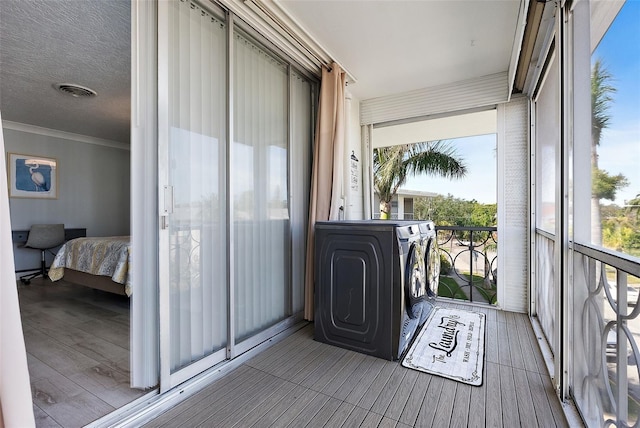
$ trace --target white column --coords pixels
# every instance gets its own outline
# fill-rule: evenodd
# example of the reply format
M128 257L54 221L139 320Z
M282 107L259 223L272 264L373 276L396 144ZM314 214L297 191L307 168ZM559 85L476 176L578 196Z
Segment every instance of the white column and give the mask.
M3 134L0 126L0 426L13 427L24 427L35 426L29 375L17 293L13 249L8 193L6 164Z
M157 264L158 252L158 224L153 220L158 218L157 190L157 169L158 165L157 144L157 75L156 2L132 2L132 77L131 188L131 220L132 264L131 281L135 288L131 298L131 386L139 388L153 387L158 383L158 313L157 300L158 268Z
M498 211L498 302L502 309L517 312L527 312L527 304L529 277L528 235L529 229L529 146L528 123L529 102L526 97L514 98L508 103L498 105L498 197L497 201Z

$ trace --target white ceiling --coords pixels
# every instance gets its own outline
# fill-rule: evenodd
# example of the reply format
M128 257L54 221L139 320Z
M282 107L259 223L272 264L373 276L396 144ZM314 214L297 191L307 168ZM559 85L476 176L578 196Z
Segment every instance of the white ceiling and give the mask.
M130 123L130 0L0 0L0 106L4 120L23 123L115 141L128 142ZM273 0L355 78L356 82L349 85L349 92L361 100L469 79L509 70L521 4L520 0L419 0L413 1ZM51 85L62 82L79 84L97 90L98 96L92 99L74 98L57 93Z
M508 71L515 39L521 0L433 0L393 1L273 0L331 54L356 80L356 84L350 85L349 90L357 98L362 100L470 79L491 74Z

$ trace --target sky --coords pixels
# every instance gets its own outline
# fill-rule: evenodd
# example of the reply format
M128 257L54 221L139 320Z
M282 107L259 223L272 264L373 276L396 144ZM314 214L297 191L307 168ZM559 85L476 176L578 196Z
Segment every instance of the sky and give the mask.
M613 78L612 85L618 90L613 95L613 101L609 111L611 118L610 126L604 130L598 150L599 158L599 167L614 175L621 173L625 175L630 184L619 191L615 203L620 206L640 193L640 0L627 0L625 4L592 55L592 62L599 58Z
M433 192L444 195L451 194L455 197L470 200L474 199L482 203L496 203L497 181L496 134L477 136L448 140L456 149L457 154L463 158L468 171L465 177L461 179L453 180L429 176L422 176L410 177L402 188L406 189Z
M629 185L618 191L615 201L602 201L602 203L615 203L621 206L640 193L640 0L627 0L616 18L593 54L592 59L600 58L615 80L611 82L617 89L609 111L611 118L610 126L604 130L598 150L600 168L613 175L622 174L627 178ZM451 194L456 197L470 200L474 199L482 203L496 203L496 135L485 135L451 140L460 155L466 160L469 172L465 178L454 181L433 177L424 176L410 177L402 188L435 192L444 195Z

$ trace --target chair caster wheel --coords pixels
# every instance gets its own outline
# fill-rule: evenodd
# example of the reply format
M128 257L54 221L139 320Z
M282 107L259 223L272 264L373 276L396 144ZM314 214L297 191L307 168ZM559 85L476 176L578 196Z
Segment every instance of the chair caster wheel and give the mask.
M24 285L28 285L32 282L30 280L26 279L22 279L20 280Z

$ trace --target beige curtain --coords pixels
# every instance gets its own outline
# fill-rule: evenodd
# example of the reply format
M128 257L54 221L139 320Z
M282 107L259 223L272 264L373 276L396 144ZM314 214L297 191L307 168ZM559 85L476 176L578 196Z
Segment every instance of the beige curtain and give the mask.
M333 63L330 69L323 67L314 150L308 230L305 285L305 308L304 313L305 319L312 321L314 317L314 255L315 235L314 226L316 221L338 220L342 206L343 156L345 119L344 115L345 93L345 74L339 65Z
M3 134L0 127L0 427L31 427L35 426L30 385L25 346L20 316L16 283L8 197L7 174Z

